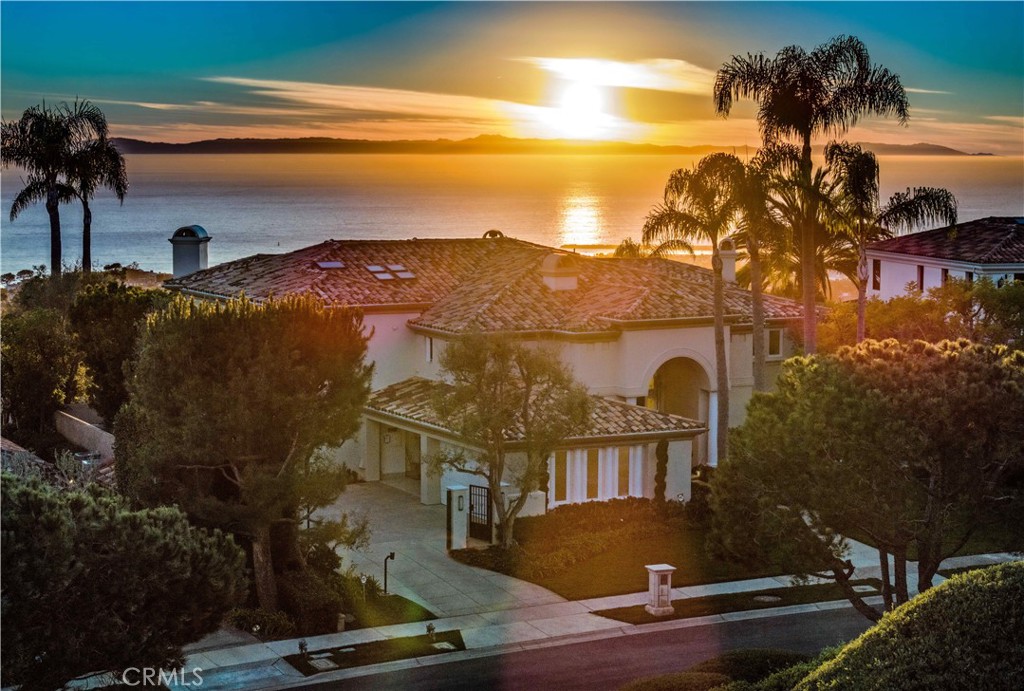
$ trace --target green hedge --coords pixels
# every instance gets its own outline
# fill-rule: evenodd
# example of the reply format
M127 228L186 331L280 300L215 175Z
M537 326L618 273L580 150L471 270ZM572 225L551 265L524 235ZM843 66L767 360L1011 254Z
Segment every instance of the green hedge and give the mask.
M978 689L1019 689L1024 678L1024 562L1013 562L956 576L900 607L845 647L835 659L823 665L802 681L796 688L802 691L833 689L899 689L903 690Z
M288 571L278 575L278 588L281 607L295 623L298 635L309 636L337 632L338 617L342 609L342 598L338 592L312 571L303 571Z

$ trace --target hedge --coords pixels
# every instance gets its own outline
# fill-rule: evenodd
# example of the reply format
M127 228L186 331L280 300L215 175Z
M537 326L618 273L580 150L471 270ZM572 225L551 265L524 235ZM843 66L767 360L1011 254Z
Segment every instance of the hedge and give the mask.
M809 656L796 652L778 649L743 649L728 652L689 668L688 672L704 672L722 674L735 681L756 682L776 672L807 661Z
M899 689L903 690L982 689L1019 689L1024 675L1024 562L1012 562L959 575L931 589L883 617L880 622L843 648L836 658L818 668L796 687L800 691L819 691L827 689Z
M710 691L729 682L730 678L723 674L704 672L688 672L683 672L639 679L622 686L620 691Z

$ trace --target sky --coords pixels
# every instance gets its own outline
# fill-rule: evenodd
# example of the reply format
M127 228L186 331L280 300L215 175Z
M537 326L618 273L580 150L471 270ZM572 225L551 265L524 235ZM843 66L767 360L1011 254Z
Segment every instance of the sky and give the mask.
M873 61L899 74L911 100L910 125L869 117L845 136L850 140L892 143L930 142L972 152L1024 155L1024 2L824 2L574 3L100 2L4 2L0 3L0 110L4 119L16 119L27 106L82 98L94 102L108 115L112 135L178 143L221 137L335 137L369 139L460 139L485 134L525 137L598 139L685 145L756 145L759 141L753 103L740 101L726 119L715 114L711 94L716 70L734 55L763 52L770 56L789 44L809 50L836 35L851 34L865 42Z

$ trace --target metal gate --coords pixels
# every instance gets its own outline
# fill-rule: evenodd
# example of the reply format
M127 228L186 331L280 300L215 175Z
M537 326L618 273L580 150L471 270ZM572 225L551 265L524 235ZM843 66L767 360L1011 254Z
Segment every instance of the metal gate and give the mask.
M492 539L492 513L489 487L481 486L470 486L469 537L490 543Z

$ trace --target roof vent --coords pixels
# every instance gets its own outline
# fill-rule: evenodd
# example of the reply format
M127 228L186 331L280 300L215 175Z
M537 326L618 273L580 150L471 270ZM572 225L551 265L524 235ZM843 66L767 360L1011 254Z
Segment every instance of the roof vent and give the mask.
M317 267L323 270L330 270L341 269L345 268L344 262L338 261L317 261L315 263Z
M541 265L540 274L545 285L551 290L557 291L564 290L574 290L578 287L579 265L577 256L573 254L561 253L556 253L547 254Z

